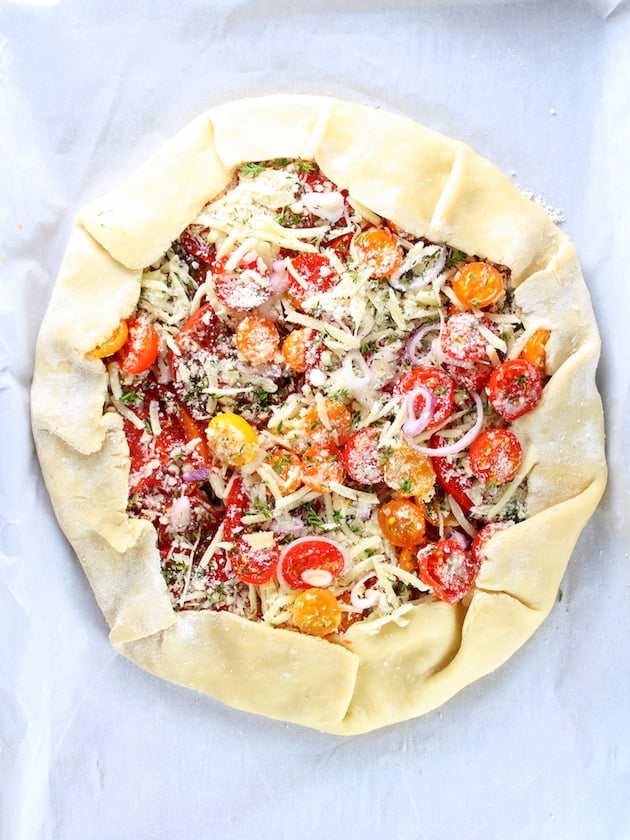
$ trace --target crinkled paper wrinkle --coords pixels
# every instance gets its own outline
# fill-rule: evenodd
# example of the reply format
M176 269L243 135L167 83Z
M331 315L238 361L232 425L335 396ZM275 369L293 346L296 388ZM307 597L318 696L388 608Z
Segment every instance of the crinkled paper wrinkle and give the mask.
M531 635L552 608L562 575L580 532L601 497L606 479L602 409L594 381L600 339L574 248L540 208L521 195L503 174L464 145L393 114L323 97L277 96L237 102L208 111L186 128L124 184L86 209L74 230L39 340L32 401L33 427L43 472L60 524L76 550L111 629L111 643L127 657L158 676L197 689L241 709L339 734L364 732L422 714L444 702L463 687L498 667ZM495 535L488 544L488 559L467 602L453 606L427 598L375 634L365 623L353 624L340 645L222 613L172 610L162 575L153 527L126 515L129 452L118 416L102 414L107 385L104 365L85 354L109 336L121 317L129 315L137 302L141 269L158 258L208 201L225 188L237 163L279 157L315 158L327 175L359 202L415 234L439 240L511 268L526 329L550 328L549 363L553 375L538 409L516 422L526 452L536 457L529 478L529 519Z

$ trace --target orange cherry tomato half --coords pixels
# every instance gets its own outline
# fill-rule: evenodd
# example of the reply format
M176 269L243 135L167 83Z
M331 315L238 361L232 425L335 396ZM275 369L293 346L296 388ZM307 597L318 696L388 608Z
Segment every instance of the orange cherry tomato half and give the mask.
M309 349L312 348L315 331L310 328L303 328L294 330L287 335L282 344L281 351L287 365L295 371L299 373L304 373L307 369L309 365Z
M309 447L302 455L302 480L305 485L316 492L322 493L329 492L333 483L343 483L345 473L340 450L333 442L323 443L316 443Z
M463 305L469 308L482 309L489 307L500 299L505 293L504 281L500 272L493 266L485 262L471 262L459 267L452 282L452 288L456 296Z
M294 306L299 309L310 297L329 291L337 285L340 279L326 256L321 254L313 253L300 253L290 259L288 266L288 279L287 294Z
M503 362L494 369L488 381L486 388L490 404L495 412L505 420L512 421L520 417L534 409L542 396L543 384L537 367L527 360L520 358Z
M305 537L294 541L282 549L280 559L281 572L285 581L294 589L306 589L313 586L311 572L320 572L331 579L341 574L345 567L345 554L341 547L332 540L320 537Z
M403 548L398 557L398 565L402 570L412 574L417 574L417 565L414 552L409 548Z
M300 632L310 635L321 637L329 635L337 630L341 622L341 611L338 601L330 591L319 588L310 588L299 594L294 601L292 609L293 622Z
M371 227L356 234L351 242L351 254L355 261L369 267L371 271L371 276L377 278L388 278L401 266L403 259L403 253L394 233L387 228Z
M128 326L126 320L121 320L119 324L106 341L99 345L91 351L90 356L97 358L107 358L120 350L127 340L128 336Z
M551 332L547 329L541 328L534 332L525 345L522 351L521 357L535 366L543 377L546 376L546 345Z
M270 362L278 349L280 340L278 330L274 323L268 319L258 315L248 315L239 323L235 333L235 341L238 353L245 360L253 365L261 365Z
M276 446L269 450L263 462L270 466L276 475L276 481L280 490L283 495L288 495L298 489L302 483L302 464L300 458L294 453L280 446Z
M473 558L471 551L464 548L454 539L445 539L428 545L420 549L417 554L419 577L426 585L430 586L437 597L449 604L456 604L466 595L473 585L478 569L478 565Z
M426 524L426 520L419 506L407 499L398 498L385 503L379 508L377 516L378 522L384 537L393 545L403 548L413 548L419 545L424 539Z
M121 371L126 376L139 374L149 369L157 358L159 347L159 336L155 327L149 322L142 319L134 319L128 323L128 337L126 342L118 352L118 360Z
M404 497L415 496L428 500L433 494L436 480L436 475L430 458L409 446L402 445L390 453L384 462L384 479L386 484Z
M341 445L347 441L350 435L352 427L352 416L350 412L345 406L330 399L325 399L325 411L330 427L324 423L316 406L311 407L304 416L304 427L309 440L323 443L331 441L337 445Z
M455 384L450 375L441 369L429 366L422 366L414 368L402 377L396 384L394 388L394 395L404 395L420 387L426 388L433 393L434 401L433 416L425 428L431 430L441 426L449 417L453 410L455 395ZM414 409L416 416L420 415L424 406L424 396L420 394L414 399Z
M273 534L268 532L270 545L262 547L257 547L252 535L243 534L238 537L236 544L230 555L233 571L237 578L243 582L250 584L259 585L269 582L275 574L279 558L279 553Z
M497 428L484 431L474 440L469 449L469 463L473 475L485 484L503 484L511 480L516 475L522 461L522 447L518 438L512 431L504 428Z
M359 484L370 485L383 481L383 464L378 448L380 433L377 428L363 428L350 435L344 447L342 455L343 462L347 475Z

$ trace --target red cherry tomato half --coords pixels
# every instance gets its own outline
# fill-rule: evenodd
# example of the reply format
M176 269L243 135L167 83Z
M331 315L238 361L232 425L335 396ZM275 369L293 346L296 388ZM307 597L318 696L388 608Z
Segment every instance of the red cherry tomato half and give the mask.
M486 559L485 551L487 543L498 531L504 530L512 526L511 522L502 521L489 523L477 532L471 546L472 553L474 562L480 567L482 562Z
M428 366L424 367L416 367L403 376L396 384L394 388L394 395L404 395L420 387L425 387L433 393L435 399L433 416L426 427L429 430L439 427L449 418L453 409L455 394L455 385L450 375L444 371L438 368ZM421 414L425 398L420 394L414 400L414 410L417 417Z
M118 352L118 360L121 371L126 376L139 374L149 369L157 358L159 347L159 336L155 327L149 322L142 319L135 319L128 322L128 337L126 342Z
M469 462L472 473L481 481L485 483L503 484L511 480L517 473L522 460L522 447L518 438L512 431L502 428L485 430L474 440L469 449Z
M488 341L480 331L480 325L494 332L495 331L490 321L480 319L472 313L466 312L453 314L446 322L441 332L440 342L443 353L449 358L461 363L472 363L487 360L487 353Z
M224 327L210 304L206 304L195 311L184 323L175 337L175 341L178 347L183 351L190 349L194 351L201 348L212 350L219 342L224 333Z
M314 537L305 537L295 541L282 550L280 557L281 572L284 579L293 589L308 589L314 585L312 581L304 580L304 574L316 570L327 572L333 577L341 574L345 566L345 554L341 546L329 539Z
M292 303L299 308L311 297L329 291L336 286L340 279L326 256L314 253L299 253L289 261L287 293Z
M259 585L266 583L271 580L275 573L279 558L279 552L275 543L266 547L256 547L249 535L243 533L238 539L230 557L234 573L238 579L245 583Z
M365 428L351 434L343 449L342 459L347 475L359 484L370 485L383 481L383 464L378 450L379 430L375 428Z
M541 398L543 387L541 376L536 366L524 359L520 358L502 362L492 373L488 381L487 388L489 402L496 413L507 421L513 421L534 409Z
M272 290L269 270L260 259L248 262L238 266L230 271L226 270L226 258L222 258L214 262L212 272L217 298L226 306L237 311L251 311L266 302L272 294Z
M324 493L329 491L332 483L343 483L345 472L341 457L341 450L333 442L320 442L308 447L302 456L302 480L305 485L316 492Z
M242 519L245 512L250 506L250 499L244 487L241 476L237 475L234 479L227 496L225 504L225 511L223 523L224 527L223 536L224 541L229 542L233 540L234 536L237 532L242 530Z
M445 457L432 456L431 460L436 476L437 481L440 485L457 503L465 512L470 511L473 503L468 494L473 484L473 476L466 470L461 462L462 455L457 455ZM430 445L433 449L445 445L439 435L433 435L430 441Z
M209 230L198 225L191 225L184 230L179 238L179 243L184 250L193 257L198 260L205 263L211 263L213 259L215 251L214 245L209 243L203 234Z
M478 570L478 566L470 550L463 548L455 539L445 539L428 545L420 549L417 554L418 567L420 579L431 588L436 596L447 603L454 604L460 601L472 587Z

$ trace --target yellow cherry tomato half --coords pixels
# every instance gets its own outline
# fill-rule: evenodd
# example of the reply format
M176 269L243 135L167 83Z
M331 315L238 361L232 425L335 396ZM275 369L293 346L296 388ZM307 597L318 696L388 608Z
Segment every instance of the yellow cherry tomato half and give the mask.
M419 506L407 499L398 498L382 504L377 513L378 523L384 536L392 545L403 548L413 548L422 542L425 534L426 522L422 511Z
M355 261L371 268L371 276L377 278L388 278L401 266L403 259L403 253L395 235L392 231L386 228L370 227L356 234L353 239L350 248L351 254Z
M537 367L542 376L546 376L546 344L551 332L547 329L541 328L536 330L527 342L521 353L521 357L532 364Z
M127 340L128 334L128 326L126 320L122 320L106 341L99 345L91 351L90 356L97 358L106 358L114 354L124 345Z
M341 610L338 602L334 595L328 590L319 588L311 588L303 591L294 599L292 610L293 622L300 632L311 635L321 637L326 636L336 631L341 621Z
M451 286L456 296L463 305L472 309L483 309L490 306L501 298L505 293L504 281L500 272L493 266L485 262L470 262L460 267L456 273Z
M222 462L231 466L243 466L253 461L258 452L258 435L255 429L240 415L228 412L215 415L210 422L207 428L206 433L208 444L214 455Z
M384 481L391 488L397 490L400 495L406 497L415 496L425 500L430 499L434 492L436 477L430 458L407 445L403 445L391 452L386 459L384 465Z

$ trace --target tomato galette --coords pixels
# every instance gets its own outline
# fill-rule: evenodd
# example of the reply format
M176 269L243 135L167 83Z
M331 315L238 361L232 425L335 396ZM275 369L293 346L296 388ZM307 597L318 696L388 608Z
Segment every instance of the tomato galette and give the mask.
M574 249L545 213L467 147L390 113L325 98L279 96L237 101L202 115L116 191L86 209L78 218L41 332L32 395L34 433L44 475L60 524L76 550L111 629L110 640L125 656L166 679L201 690L235 707L341 734L362 732L422 714L502 663L528 638L551 609L572 548L603 492L606 474L601 404L593 381L600 340Z

